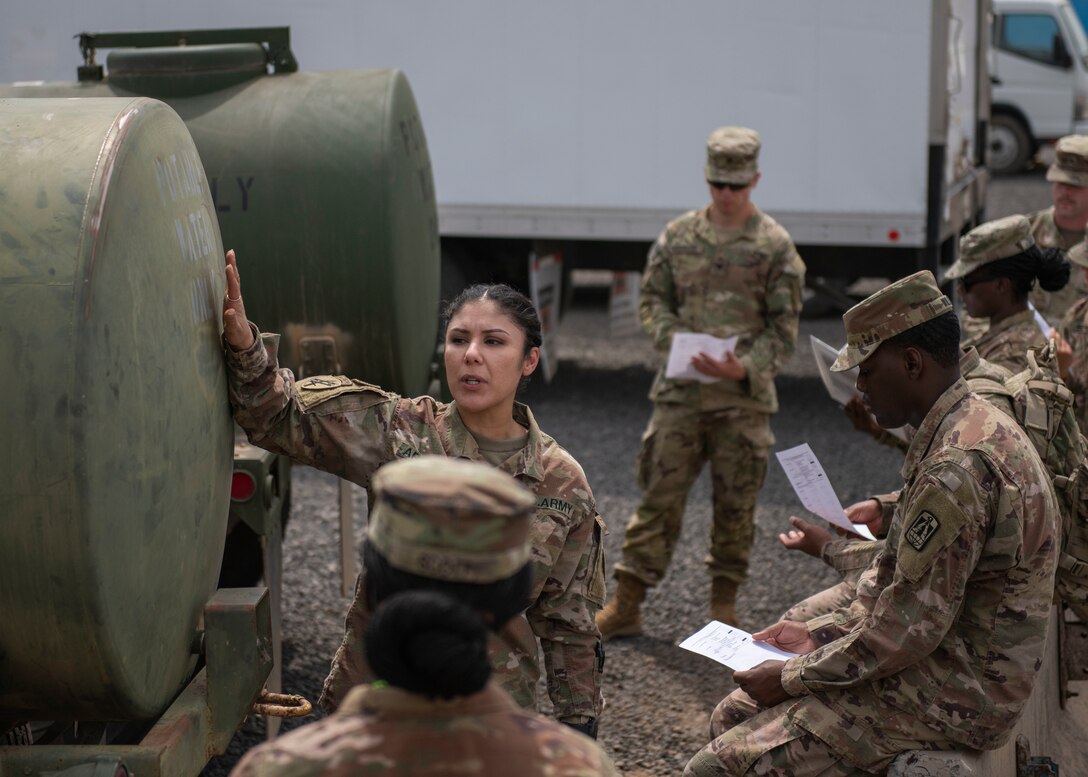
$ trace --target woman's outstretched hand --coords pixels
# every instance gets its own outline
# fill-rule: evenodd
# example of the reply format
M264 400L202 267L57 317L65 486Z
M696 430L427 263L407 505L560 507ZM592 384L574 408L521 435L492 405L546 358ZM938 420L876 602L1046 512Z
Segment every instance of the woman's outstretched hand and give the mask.
M240 282L236 261L235 253L233 249L226 252L226 294L224 302L223 313L224 338L233 351L244 351L251 347L255 339L246 316L244 304L241 297Z

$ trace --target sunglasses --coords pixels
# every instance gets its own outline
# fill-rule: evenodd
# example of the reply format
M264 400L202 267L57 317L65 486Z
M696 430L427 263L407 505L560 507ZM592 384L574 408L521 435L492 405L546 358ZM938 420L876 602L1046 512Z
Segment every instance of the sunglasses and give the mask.
M714 189L719 190L727 188L733 192L738 192L747 188L751 185L751 182L742 184L717 182L713 181L708 181L708 184Z
M967 276L957 280L959 287L966 292L979 283L984 283L995 279L996 278L983 276L981 277L973 277Z

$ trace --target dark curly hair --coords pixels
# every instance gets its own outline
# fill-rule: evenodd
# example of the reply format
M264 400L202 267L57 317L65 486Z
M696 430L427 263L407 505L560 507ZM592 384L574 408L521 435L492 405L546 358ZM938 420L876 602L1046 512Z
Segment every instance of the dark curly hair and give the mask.
M960 324L955 312L951 311L905 331L884 342L902 348L915 347L926 352L942 367L949 368L959 363L960 355Z
M1015 298L1019 300L1025 299L1037 281L1040 287L1047 291L1056 291L1065 287L1071 275L1071 268L1064 252L1056 248L1042 248L1037 245L1033 245L1026 250L1015 255L988 264L970 274L978 280L986 280L1003 277L1012 280Z

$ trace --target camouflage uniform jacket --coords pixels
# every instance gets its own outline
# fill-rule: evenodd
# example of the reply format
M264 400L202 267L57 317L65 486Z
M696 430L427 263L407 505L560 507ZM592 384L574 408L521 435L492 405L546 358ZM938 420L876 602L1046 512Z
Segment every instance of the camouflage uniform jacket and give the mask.
M963 345L967 347L974 346L981 358L1016 373L1026 369L1028 365L1026 354L1029 349L1039 349L1046 345L1047 339L1035 321L1033 312L1029 309L1011 316L964 341Z
M1077 420L1082 433L1088 435L1088 380L1088 296L1079 300L1066 314L1061 323L1060 330L1061 335L1071 346L1073 354L1066 383L1074 395L1074 404Z
M872 710L885 704L946 735L952 741L978 749L991 749L1005 742L1029 695L1042 656L1052 599L1060 531L1057 502L1045 469L1033 447L1015 421L969 392L966 382L959 380L936 401L915 436L902 469L905 485L883 549L860 577L852 606L809 621L809 630L822 647L786 662L781 675L785 690L795 696L812 695L823 704L806 706L802 726L837 748L854 744L858 721L872 720Z
M525 707L535 707L539 667L535 634L543 648L549 693L558 719L596 718L602 708L600 635L593 618L603 602L605 586L602 540L604 525L581 467L568 452L540 430L527 406L515 403L514 418L529 431L527 444L501 467L537 495L538 505L533 524L532 561L534 581L530 608L507 625L492 642L492 660L496 679ZM277 368L278 335L264 335L246 352L234 353L227 347L231 398L236 420L254 444L367 487L376 468L392 460L424 454L438 454L483 461L477 443L462 422L454 403L444 404L429 397L403 398L364 382L341 377L313 377L297 382L290 370Z
M1056 326L1071 307L1088 292L1082 274L1075 269L1064 289L1054 292L1048 292L1037 286L1030 292L1029 299L1035 308L1051 323ZM1045 248L1055 247L1067 251L1084 239L1084 230L1078 230L1071 236L1064 235L1053 220L1054 207L1050 207L1028 215L1032 234L1038 246Z
M797 336L805 267L785 229L757 209L733 239L723 240L703 210L689 212L668 224L650 250L642 284L640 310L642 324L660 353L667 355L674 332L700 332L724 338L739 335L735 351L748 373L744 381L723 380L711 383L665 378L663 365L657 375L649 396L656 402L682 403L705 411L736 407L772 414L779 408L773 378L793 352Z
M502 777L513 774L535 777L618 777L618 772L596 742L554 721L517 707L508 695L492 683L474 695L438 701L394 687L355 687L334 715L292 731L250 750L231 773L235 777L352 777L365 774L374 777Z

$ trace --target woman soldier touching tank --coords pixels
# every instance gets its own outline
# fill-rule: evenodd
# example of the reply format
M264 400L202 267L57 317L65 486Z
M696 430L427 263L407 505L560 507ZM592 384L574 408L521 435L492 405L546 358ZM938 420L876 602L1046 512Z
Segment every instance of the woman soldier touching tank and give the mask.
M536 709L536 683L539 676L537 638L543 650L548 690L558 720L595 737L601 705L602 648L594 618L604 598L603 526L582 469L573 457L540 429L528 407L515 401L515 393L537 367L541 339L539 318L529 299L505 285L478 285L467 289L446 307L445 368L453 399L448 405L430 397L404 398L365 382L344 377L311 377L300 380L277 364L278 335L261 334L246 318L234 252L227 253L224 335L231 398L235 418L254 444L367 487L377 468L395 459L434 454L486 462L507 472L533 492L537 500L532 529L533 586L527 611L508 622L491 641L490 655L497 682L523 707ZM373 679L363 657L363 637L367 620L367 573L363 569L346 620L346 635L334 659L319 703L328 711L335 709L353 685Z
M379 681L354 687L333 715L250 750L233 772L233 776L347 777L351 775L510 775L569 777L619 776L597 743L547 718L519 708L490 678L487 633L516 617L528 602L533 582L530 540L536 498L507 474L479 463L428 455L384 466L372 479L373 503L363 555L367 571L366 605L373 611L365 632L365 657Z

